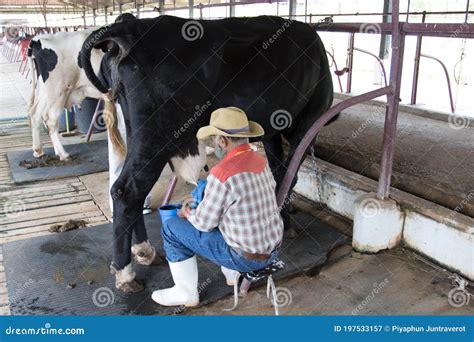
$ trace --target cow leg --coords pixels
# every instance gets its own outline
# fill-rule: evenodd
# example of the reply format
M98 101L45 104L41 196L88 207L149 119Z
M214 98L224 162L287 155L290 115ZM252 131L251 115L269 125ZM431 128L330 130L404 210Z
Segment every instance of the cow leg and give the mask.
M264 138L263 142L267 158L274 177L277 184L276 189L275 189L277 193L287 169L287 165L285 160L281 134L277 134L273 136L265 139ZM285 204L281 209L280 213L282 217L284 224L285 229L290 237L297 236L293 228L292 229L291 219L289 215L289 205ZM286 199L284 203L287 203Z
M148 243L142 208L145 198L156 182L164 167L168 159L160 155L155 155L150 151L140 151L140 148L134 148L135 144L132 143L129 147L130 151L127 155L122 172L112 187L111 191L111 195L113 199L113 205L114 219L113 223L114 235L114 255L112 263L112 269L116 275L116 287L125 292L138 292L144 287L135 280L135 274L132 269L131 262L131 256L132 234L134 231L138 246L146 247Z
M54 105L50 108L47 124L49 131L49 135L54 148L55 154L57 156L59 156L60 160L67 160L70 156L64 149L62 144L60 140L59 131L59 123L60 115L62 114L63 106L58 105Z
M42 116L35 112L31 117L32 142L33 156L37 158L38 158L44 155L44 151L42 147L41 138L41 136Z

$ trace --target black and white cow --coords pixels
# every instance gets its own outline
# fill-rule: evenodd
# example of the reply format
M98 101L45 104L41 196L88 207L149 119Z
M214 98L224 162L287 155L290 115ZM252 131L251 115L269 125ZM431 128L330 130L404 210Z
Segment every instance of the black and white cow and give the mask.
M195 134L199 127L208 124L211 112L219 107L234 106L244 109L249 118L261 124L266 132L263 141L268 159L278 185L282 179L289 161L284 155L282 139L289 141L291 155L306 131L331 105L333 100L333 86L324 46L318 35L309 25L277 17L235 18L211 21L201 20L197 21L167 16L161 16L154 19L144 19L110 25L97 40L93 32L83 46L80 59L87 76L96 87L109 98L118 100L124 113L127 135L127 153L123 170L112 188L114 196L114 256L112 265L116 272L116 287L126 291L136 291L142 288L135 280L131 265L130 247L133 233L143 241L147 239L141 206L168 159L195 144ZM89 61L95 48L108 48L98 76ZM196 115L196 107L209 104L205 110Z
M44 154L40 137L40 130L42 122L46 123L56 155L62 160L68 159L69 155L65 150L59 138L59 120L64 108L69 108L74 104L80 104L85 97L101 98L102 94L90 82L78 63L78 57L85 39L98 28L90 28L83 31L67 32L60 32L52 34L41 34L32 38L28 50L28 61L32 70L32 91L28 111L32 131L33 153L34 157L40 157ZM91 53L91 64L94 70L98 72L104 52L96 49ZM136 19L132 14L126 13L117 17L116 22L121 22Z
M86 39L95 29L89 29L84 31L70 32L61 32L54 34L44 34L34 37L29 46L29 62L34 71L32 75L32 93L29 106L29 116L31 125L33 142L33 153L35 157L41 157L44 153L40 138L40 131L43 121L47 124L56 155L62 160L68 159L69 155L65 150L59 138L59 119L64 108L69 108L74 104L80 104L85 97L102 98L102 93L97 90L86 76L78 61L79 53ZM191 183L195 183L201 170L206 163L206 158L204 144L198 145L197 142L192 148L170 159L170 164L177 175ZM116 153L109 140L109 172L110 188L120 174L124 162L123 157ZM132 250L138 262L144 264L149 264L153 261L155 253L151 245L147 242L132 246ZM104 53L100 50L94 49L90 62L94 71L98 72ZM121 112L119 107L117 121L123 140L126 135ZM132 14L125 14L117 18L117 22L135 19ZM161 174L161 169L156 172ZM106 119L106 124L110 122Z
M28 110L32 132L33 148L33 155L40 158L44 153L40 137L40 131L43 121L46 123L55 153L62 160L68 159L69 155L64 149L59 136L59 120L64 108L69 108L74 104L80 104L85 97L100 98L101 94L91 83L77 64L79 52L85 40L95 29L88 29L83 31L69 32L60 32L53 34L42 34L32 38L28 51L29 66L33 69L32 78L33 87ZM104 53L100 50L95 49L91 56L91 64L97 72Z

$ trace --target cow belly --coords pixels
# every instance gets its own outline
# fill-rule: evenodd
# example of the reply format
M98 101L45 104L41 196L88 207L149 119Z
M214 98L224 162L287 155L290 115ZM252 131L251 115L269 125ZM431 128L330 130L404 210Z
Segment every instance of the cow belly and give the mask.
M173 167L175 174L179 176L189 183L197 185L197 181L198 181L201 170L203 169L207 162L206 147L204 142L199 141L198 150L198 154L190 154L184 157L173 157L170 161Z

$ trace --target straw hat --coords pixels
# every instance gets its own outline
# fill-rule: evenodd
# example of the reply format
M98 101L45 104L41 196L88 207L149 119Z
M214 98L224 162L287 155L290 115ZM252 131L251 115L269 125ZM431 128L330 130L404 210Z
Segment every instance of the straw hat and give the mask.
M197 133L197 139L204 140L211 136L215 135L233 137L240 137L244 138L249 137L255 137L262 136L264 132L263 128L258 123L248 120L246 113L242 110L236 107L229 107L225 108L221 108L216 110L211 113L210 124L209 126L205 126L199 129Z

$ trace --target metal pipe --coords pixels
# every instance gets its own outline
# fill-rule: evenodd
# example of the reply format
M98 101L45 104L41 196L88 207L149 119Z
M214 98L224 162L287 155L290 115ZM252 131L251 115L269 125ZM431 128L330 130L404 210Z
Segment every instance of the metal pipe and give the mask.
M422 40L422 36L418 34L417 39L415 51L414 68L412 85L411 104L414 105L416 104L417 93L417 89L419 74L420 56L421 52ZM426 12L422 17L422 23L424 23L426 18Z
M469 11L470 0L467 0L466 3L465 19L464 22L467 23L468 21L468 17L469 13L473 13Z
M307 16L324 17L357 16L381 16L392 15L392 11L382 12L383 13L377 12L371 12L363 13L359 12L353 13L315 13L317 14L311 13ZM474 11L468 11L465 10L461 11L425 11L429 15L451 15L466 14L466 12L469 14L474 14ZM410 16L415 15L422 15L424 11L417 11L415 12L400 12L399 15L405 15L409 14ZM304 16L303 13L295 16L298 17Z
M175 175L174 174L169 183L168 188L165 194L163 199L162 206L168 204L170 200L176 186L177 182L177 176Z
M443 62L439 59L433 56L424 54L421 54L421 56L427 58L432 59L436 61L442 66L447 82L448 89L450 102L451 110L452 113L455 113L455 106L454 104L452 92L450 79L448 71L446 67Z
M326 53L330 56L335 67L336 71L339 71L336 61L334 57L330 52L326 50ZM336 72L336 77L337 75L340 91L342 94L343 92L343 90L340 75L339 76Z
M380 66L381 71L384 81L384 85L387 86L387 82L386 71L382 60L376 55L368 51L355 47L354 46L354 50L367 54L375 58L378 62Z
M100 111L99 110L100 105L102 100L98 100L95 111L86 135L85 140L87 142L89 142L92 134L92 131L96 122L98 116Z
M352 79L353 57L354 42L355 38L355 34L354 33L350 33L349 37L347 53L347 64L348 72L346 88L346 93L351 93Z
M386 95L393 89L390 87L384 87L356 96L352 97L339 103L332 107L315 121L309 130L305 134L292 156L285 175L280 186L277 196L277 203L280 209L283 205L286 197L306 151L314 140L316 136L326 123L343 110L354 105L371 100L380 96Z
M402 34L415 36L420 35L438 37L474 38L474 24L434 23L400 23L400 29ZM330 23L332 24L324 23L318 23L310 25L318 31L330 32L361 33L361 29L365 23ZM380 28L377 33L392 34L391 25L390 23L375 23L373 24Z
M377 197L382 200L388 197L390 188L395 142L400 90L404 47L405 38L401 30L399 19L399 0L393 0L392 5L392 53L390 73L390 84L391 92L388 96L388 107L386 113L382 149L382 157L380 169L380 175L378 185Z

